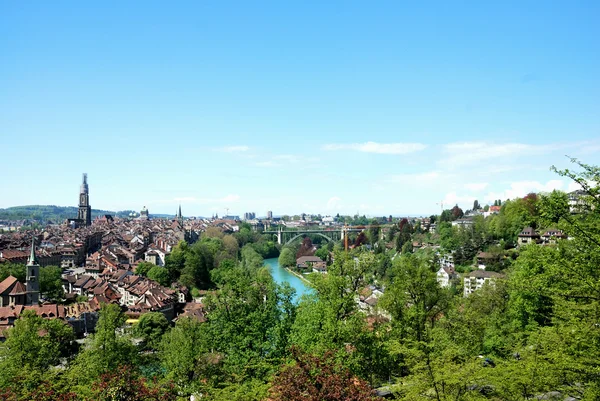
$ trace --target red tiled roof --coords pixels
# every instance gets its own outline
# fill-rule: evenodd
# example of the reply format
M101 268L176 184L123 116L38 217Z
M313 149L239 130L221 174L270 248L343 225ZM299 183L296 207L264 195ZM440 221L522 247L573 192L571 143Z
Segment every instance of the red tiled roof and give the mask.
M16 277L10 276L3 280L0 284L0 295L8 295L4 293L6 292L12 288L13 286L17 281Z
M26 287L22 283L17 281L12 290L10 293L10 295L22 295L26 293Z

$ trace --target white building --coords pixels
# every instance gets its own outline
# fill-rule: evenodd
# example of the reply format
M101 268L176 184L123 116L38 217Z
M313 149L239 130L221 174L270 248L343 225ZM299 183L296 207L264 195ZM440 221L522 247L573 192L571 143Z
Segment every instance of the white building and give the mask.
M439 285L443 288L450 286L451 281L456 275L454 268L444 267L440 267L440 268L437 273L437 277L436 278Z
M464 275L464 295L465 297L482 288L485 283L488 282L492 285L495 283L496 279L503 277L500 273L482 270L477 270Z

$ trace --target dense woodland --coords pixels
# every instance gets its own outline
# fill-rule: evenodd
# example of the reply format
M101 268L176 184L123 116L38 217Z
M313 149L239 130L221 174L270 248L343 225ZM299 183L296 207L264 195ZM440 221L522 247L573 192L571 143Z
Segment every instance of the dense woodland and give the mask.
M165 283L176 281L193 288L196 296L205 289L206 322L180 318L173 326L160 314L146 313L134 327L124 327L125 319L117 305L104 305L96 332L83 342L74 340L71 328L58 320L44 320L30 313L18 321L0 348L0 400L189 400L190 394L210 400L376 400L373 388L386 389L399 400L529 400L551 392L562 400L568 396L578 400L600 400L600 168L575 162L578 171L556 171L580 184L586 195L578 213L570 213L566 194L558 191L501 202L501 213L485 218L478 216L470 228L451 227L450 221L461 216L462 210L451 209L431 218L437 221L437 232L431 233L404 220L395 222L382 241L376 224L351 240L357 246L345 253L340 244L320 245L334 256L326 274L310 276L315 291L294 304L292 288L275 284L262 258L295 256L301 247L279 249L272 239L252 232L246 225L233 236L210 229L193 245L182 243L168 256L166 270L141 264L138 272ZM477 252L486 251L499 256L490 268L503 273L505 278L464 298L459 283L444 289L436 282L437 254L432 248L413 249L413 242L440 244L443 251L453 252L463 272L471 269ZM570 238L549 246L533 245L515 248L517 234L526 226L562 229ZM356 304L357 293L370 283L384 289L375 318L368 319Z

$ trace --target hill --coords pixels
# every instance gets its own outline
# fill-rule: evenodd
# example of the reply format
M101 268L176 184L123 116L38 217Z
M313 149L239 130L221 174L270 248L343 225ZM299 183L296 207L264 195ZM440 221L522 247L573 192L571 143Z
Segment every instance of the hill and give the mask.
M49 221L53 223L60 223L69 218L77 218L78 208L73 206L37 205L28 205L26 206L16 206L3 209L0 209L0 221L21 221L26 220L46 223ZM133 210L117 211L119 212L97 209L92 209L92 219L102 215L108 214L119 217L127 217ZM161 218L172 218L173 215L161 215L151 215L152 217Z

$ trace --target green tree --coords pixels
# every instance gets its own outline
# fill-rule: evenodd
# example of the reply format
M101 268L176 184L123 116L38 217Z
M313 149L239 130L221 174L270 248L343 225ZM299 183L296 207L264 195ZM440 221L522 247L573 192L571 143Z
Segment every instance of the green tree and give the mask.
M148 273L155 265L151 263L142 261L138 264L136 268L135 273L142 276L147 276Z
M89 394L91 383L105 373L116 371L120 366L129 365L136 365L138 361L138 352L128 336L120 334L118 331L125 322L125 318L119 306L114 304L102 304L95 333L88 337L88 342L84 348L77 356L68 372L68 377L73 382L78 393Z
M142 315L134 327L134 334L142 338L149 349L157 349L164 333L169 329L169 322L163 314L159 312L150 312Z
M295 267L296 265L296 259L293 251L289 248L285 247L286 248L283 248L280 254L278 261L280 265L280 266L287 267Z
M24 282L26 278L26 269L25 265L21 264L9 263L0 264L0 282L10 276L16 277L19 282Z
M203 325L199 322L190 318L186 318L179 320L174 328L164 334L160 344L160 359L162 366L166 369L167 377L172 379L181 387L185 387L191 384L198 374L197 369L201 355L209 350L207 346L209 339Z
M315 255L324 261L328 261L329 259L329 249L326 247L321 246L315 253Z
M17 375L26 376L30 375L35 382L40 379L39 375L50 367L58 364L63 357L70 357L76 349L73 330L70 326L59 320L47 320L37 316L35 312L27 310L23 313L20 319L16 320L14 327L6 331L6 341L0 349L0 387L6 387Z
M158 266L153 266L147 273L147 277L152 280L153 280L166 287L170 286L170 276L168 272L165 268Z
M549 194L544 194L540 196L538 208L540 217L540 224L545 227L549 228L558 224L562 218L569 215L569 199L567 194L561 191L554 190Z
M49 266L45 267L40 267L40 290L42 295L46 298L51 300L60 301L64 298L64 290L62 286L62 269L57 266Z
M407 243L406 241L402 247L402 249L401 253L404 254L408 254L413 252L413 245L411 241L408 241Z

